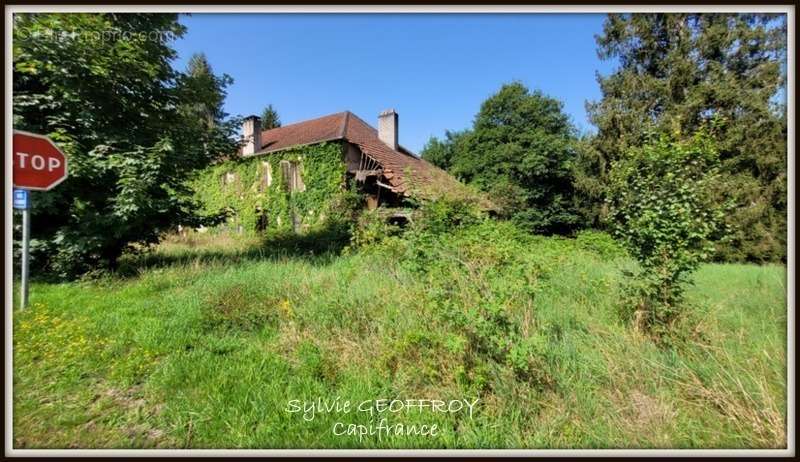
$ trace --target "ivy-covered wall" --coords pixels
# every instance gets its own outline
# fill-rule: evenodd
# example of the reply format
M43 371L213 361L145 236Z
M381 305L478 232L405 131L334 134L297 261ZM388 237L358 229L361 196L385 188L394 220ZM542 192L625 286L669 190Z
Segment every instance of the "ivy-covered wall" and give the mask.
M242 231L245 235L257 234L262 226L266 230L294 230L294 217L297 217L300 228L305 230L339 217L356 199L346 186L346 167L343 156L343 145L339 142L326 142L263 155L226 161L209 167L196 178L193 184L198 200L202 203L205 213L214 214L226 209L231 212L226 224L220 226ZM297 163L305 190L289 191L280 165L283 160Z

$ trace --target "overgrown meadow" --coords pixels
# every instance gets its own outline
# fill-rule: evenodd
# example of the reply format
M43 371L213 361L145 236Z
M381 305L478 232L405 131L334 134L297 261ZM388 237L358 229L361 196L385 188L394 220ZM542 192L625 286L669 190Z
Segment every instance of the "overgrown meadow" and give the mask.
M168 238L154 253L126 257L116 274L73 283L33 283L30 310L14 312L14 447L23 448L778 448L786 446L786 267L715 264L702 266L687 293L687 308L668 338L655 339L626 322L621 304L624 275L637 265L603 233L581 233L574 239L530 236L507 223L480 220L443 231L432 227L374 240L362 235L359 246L348 246L336 230L322 230L302 236L276 235L258 239L196 233ZM479 400L473 414L409 410L385 414L316 412L311 420L289 410L289 401L335 400L356 402L380 399ZM335 435L334 425L376 425L385 417L389 424L438 426L436 436Z

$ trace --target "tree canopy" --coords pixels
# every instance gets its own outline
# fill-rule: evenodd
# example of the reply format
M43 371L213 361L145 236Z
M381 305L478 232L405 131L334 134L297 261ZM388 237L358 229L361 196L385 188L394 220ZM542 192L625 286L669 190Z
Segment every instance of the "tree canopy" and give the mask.
M262 129L266 130L279 127L281 126L281 121L278 112L274 109L272 104L268 104L264 109L261 116L261 125Z
M574 158L575 130L564 110L561 102L538 91L531 91L521 83L515 82L502 86L498 92L484 101L471 129L460 132L448 132L444 141L433 137L423 149L422 156L458 177L488 193L493 202L501 208L504 214L533 232L548 234L569 232L579 225L579 217L575 209L571 171Z
M591 177L604 179L609 164L631 147L640 146L655 132L689 137L713 118L716 122L715 135L721 161L721 174L716 186L719 201L733 197L737 206L728 216L728 223L735 226L732 239L717 252L720 259L759 261L785 259L786 237L786 114L785 99L786 21L785 15L745 14L672 14L610 14L606 20L603 33L597 37L598 53L602 59L617 59L620 67L611 75L598 77L603 99L587 104L591 120L598 129L597 137L582 152L580 163L585 181L579 180L579 189L595 196L604 194ZM601 202L596 202L594 216L602 215Z
M221 106L230 77L214 75L203 55L193 56L185 73L175 71L170 64L177 55L169 43L186 32L175 14L35 14L14 14L13 69L14 128L51 136L65 152L71 165L68 180L51 191L34 194L32 214L32 251L35 264L48 265L62 275L75 275L99 267L113 266L126 248L157 242L161 233L179 224L196 223L201 220L186 181L194 171L207 165L219 155L235 150L233 121L226 121Z

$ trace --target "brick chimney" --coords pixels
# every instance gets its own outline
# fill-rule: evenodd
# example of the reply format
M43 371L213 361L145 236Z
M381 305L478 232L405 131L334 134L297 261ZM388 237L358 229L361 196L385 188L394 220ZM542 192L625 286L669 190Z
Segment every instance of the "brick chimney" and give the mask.
M259 117L254 115L252 115L245 118L243 122L243 134L244 144L242 154L246 155L255 153L260 150L262 146L261 141L261 121Z
M389 109L380 113L378 119L378 136L380 140L391 148L397 150L399 145L398 138L398 119L399 117L397 113L394 109Z

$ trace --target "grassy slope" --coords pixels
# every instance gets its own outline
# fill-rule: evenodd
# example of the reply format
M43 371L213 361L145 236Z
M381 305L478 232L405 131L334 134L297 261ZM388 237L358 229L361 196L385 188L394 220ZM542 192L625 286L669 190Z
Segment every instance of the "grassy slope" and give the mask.
M547 255L545 276L535 280L536 297L525 300L512 291L501 300L524 336L545 332L543 387L521 382L500 366L465 371L464 336L454 334L435 314L432 282L414 275L392 259L359 254L344 256L261 256L244 243L224 242L217 247L165 244L137 276L67 284L34 284L30 310L14 313L14 438L16 447L221 447L240 448L315 447L323 448L368 447L560 448L569 447L781 447L785 445L785 267L779 266L709 265L701 269L688 296L695 304L693 330L674 347L660 347L621 322L615 306L625 260L608 260L586 251L553 252L544 242L529 249L531 255ZM310 422L286 411L289 399L336 398L355 400L390 398L482 398L472 420L463 415L405 414L390 416L391 422L439 424L439 437L358 438L331 435L334 421L370 424L369 414L319 414ZM467 294L475 282L467 271L452 274L452 286ZM505 286L493 280L488 293L477 291L475 297L495 297Z

